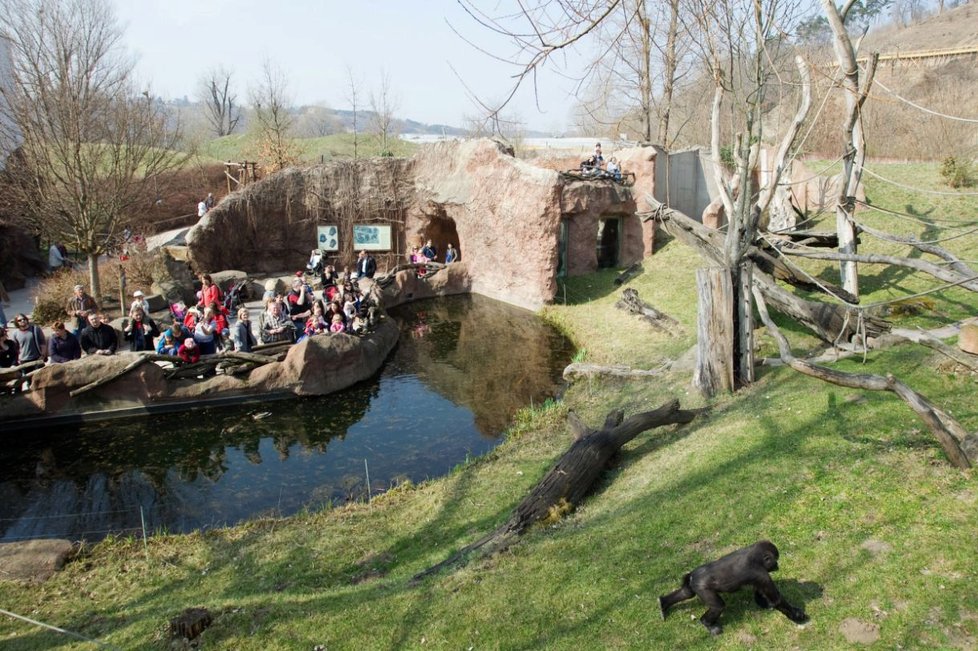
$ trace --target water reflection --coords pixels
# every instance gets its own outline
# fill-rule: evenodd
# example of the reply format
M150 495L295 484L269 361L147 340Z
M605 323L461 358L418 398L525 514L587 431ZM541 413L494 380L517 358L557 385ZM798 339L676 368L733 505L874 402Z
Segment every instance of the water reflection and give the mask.
M111 532L138 532L144 519L149 530L183 531L235 522L265 514L286 514L365 496L368 471L373 493L405 479L416 481L443 474L470 455L482 454L492 448L518 408L555 394L561 371L572 354L568 342L529 313L482 297L458 297L403 306L392 314L402 326L401 342L379 375L337 395L191 412L17 434L21 441L8 442L0 459L0 540L58 536L96 540Z

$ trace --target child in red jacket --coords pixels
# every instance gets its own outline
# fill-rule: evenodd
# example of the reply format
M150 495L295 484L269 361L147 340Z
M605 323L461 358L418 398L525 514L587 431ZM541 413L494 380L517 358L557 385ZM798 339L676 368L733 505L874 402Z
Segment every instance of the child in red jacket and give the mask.
M187 338L179 348L177 354L180 359L187 363L194 363L200 361L200 350L193 338Z

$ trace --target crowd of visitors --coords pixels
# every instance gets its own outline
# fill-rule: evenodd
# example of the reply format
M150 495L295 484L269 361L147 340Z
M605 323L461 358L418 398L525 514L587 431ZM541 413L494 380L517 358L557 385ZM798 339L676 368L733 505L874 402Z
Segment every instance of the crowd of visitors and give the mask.
M54 322L50 338L24 314L16 314L12 329L0 324L0 369L37 361L51 364L68 362L86 355L114 355L118 350L147 351L189 362L198 361L201 356L228 350L250 353L257 345L281 342L299 342L308 337L341 333L362 335L376 324L378 305L360 289L358 277L373 277L377 265L371 255L361 252L357 262L358 272L338 271L330 264L322 269L322 290L314 290L302 272L297 272L287 294L266 293L257 327L253 329L248 309L243 306L232 316L224 304L221 290L209 274L200 275L201 289L197 294L198 302L181 313L179 306L172 306L169 323L160 325L150 315L150 306L142 290L134 290L128 312L118 332L83 285L76 285L65 306L66 319Z

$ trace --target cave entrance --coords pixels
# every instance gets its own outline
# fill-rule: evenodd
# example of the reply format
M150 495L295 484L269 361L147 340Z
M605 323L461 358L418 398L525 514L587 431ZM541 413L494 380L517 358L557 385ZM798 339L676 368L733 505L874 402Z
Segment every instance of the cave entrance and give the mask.
M431 218L423 230L422 235L422 241L417 246L423 246L426 240L430 239L437 251L436 261L444 263L445 253L450 243L457 251L461 251L461 245L458 234L455 221L451 218L447 216L436 216Z
M597 238L597 265L599 269L616 267L618 263L621 240L621 217L598 219Z

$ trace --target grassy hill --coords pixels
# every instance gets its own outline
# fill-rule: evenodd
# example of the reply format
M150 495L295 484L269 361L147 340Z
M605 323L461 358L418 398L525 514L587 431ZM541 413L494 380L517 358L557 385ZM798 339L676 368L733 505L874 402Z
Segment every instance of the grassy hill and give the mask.
M313 163L336 158L354 158L354 138L352 133L344 133L315 138L295 139L302 162ZM255 139L253 133L239 133L211 140L201 144L200 153L203 158L215 161L238 161L255 158ZM359 134L356 145L356 154L360 157L376 156L381 153L379 143L376 137L368 134ZM411 156L417 147L416 143L395 139L393 143L393 153L397 156Z
M593 380L571 386L562 401L522 411L501 447L434 482L397 488L370 503L192 535L154 537L144 550L141 540L115 539L98 544L40 587L0 582L2 607L125 648L171 649L165 623L186 607L207 606L216 616L198 648L207 649L582 649L853 649L852 630L879 636L875 649L973 649L978 641L978 545L978 489L974 470L954 471L918 419L894 396L837 388L780 367L765 366L752 388L706 403L690 389L688 371L632 382ZM610 409L646 410L674 397L709 411L686 426L644 433L627 445L584 506L552 526L533 529L509 551L409 586L408 578L497 526L570 443L565 414L572 409L590 424L599 424ZM547 316L573 336L586 360L650 368L684 355L696 338L694 269L703 263L689 249L671 241L644 263L642 274L629 283L646 300L681 321L686 334L670 339L612 307L618 296L611 271L574 279L566 286L566 303L547 308ZM728 597L722 637L712 639L696 620L705 608L697 601L676 607L665 622L659 620L656 597L677 587L684 571L764 537L781 547L781 571L774 576L789 601L803 604L812 622L799 628L775 611L759 611L747 591ZM876 206L919 215L919 221L871 211L859 215L875 226L938 240L966 260L978 260L978 245L968 231L978 225L978 198L909 194L869 178L866 192ZM896 347L836 364L847 371L896 375L955 415L970 431L978 427L974 376L917 347ZM46 630L0 617L0 639L5 650L92 647ZM893 318L901 325L931 326L974 314L978 300L956 287L935 294L935 308L918 315ZM863 266L867 304L899 298L931 285L901 272ZM877 172L896 181L942 190L935 166L879 165ZM811 346L812 338L788 328L797 353ZM864 238L863 251L884 252L894 246ZM761 334L761 356L774 351L770 338ZM835 272L817 264L810 270L829 278Z

